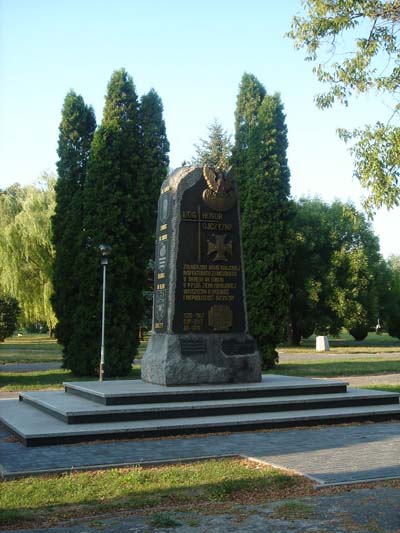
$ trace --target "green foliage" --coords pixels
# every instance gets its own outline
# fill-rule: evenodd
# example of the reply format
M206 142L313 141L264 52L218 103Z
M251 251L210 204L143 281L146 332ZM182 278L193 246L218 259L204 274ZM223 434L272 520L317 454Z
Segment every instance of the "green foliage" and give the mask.
M318 199L301 199L295 206L295 214L292 225L294 234L292 264L290 278L291 301L290 312L292 339L293 344L299 344L302 337L308 336L311 328L315 333L337 335L343 326L354 332L361 329L367 331L375 325L386 288L384 284L384 262L379 253L379 243L365 217L350 204L346 204L336 201L329 205Z
M12 336L17 327L18 323L18 316L20 312L20 308L16 299L9 296L4 295L0 295L0 342L4 342L5 338Z
M89 157L91 144L96 125L93 109L85 105L83 98L70 91L65 97L59 131L58 152L59 158L57 165L59 177L56 184L56 204L55 213L52 219L53 237L53 242L55 250L54 271L53 277L54 291L52 302L58 321L56 328L56 337L63 346L64 367L69 368L69 359L74 357L70 350L70 343L72 335L74 312L79 303L80 271L76 263L82 247L83 217L83 193L86 177L87 164Z
M207 139L200 139L200 144L195 145L196 155L192 160L192 164L199 166L207 165L224 171L228 170L230 163L230 158L232 150L232 145L230 139L230 135L223 128L220 122L215 119L208 128L209 136Z
M144 213L147 217L145 224L145 252L147 262L154 257L154 252L155 232L157 213L157 205L161 184L167 176L169 161L168 153L169 151L169 143L166 134L165 123L163 117L163 106L160 98L153 88L147 94L142 96L140 100L139 115L139 121L141 132L141 179L144 184L144 194L146 195L143 199L147 206L147 208Z
M387 266L388 270L387 271L389 281L387 289L385 304L382 314L384 325L384 327L391 336L400 338L400 256L391 256L388 261Z
M235 169L243 209L242 222L243 245L246 279L246 291L250 332L254 335L262 356L264 369L273 366L277 358L276 345L285 337L289 304L288 271L289 246L288 241L288 223L291 215L289 178L290 174L286 158L287 140L287 131L283 109L279 95L269 96L259 82L252 75L244 74L241 83L236 114L236 142L233 153L233 160L239 163Z
M367 337L368 333L368 326L363 325L365 326L356 326L350 329L349 332L354 338L357 341L361 341L365 339Z
M105 376L123 376L130 372L132 361L139 345L138 327L143 311L142 292L144 288L146 260L143 246L147 235L146 223L148 219L144 182L141 176L141 139L138 112L139 104L132 79L123 69L114 72L108 85L103 121L94 134L88 166L88 172L84 190L84 235L76 265L80 273L79 301L74 314L68 366L76 375L94 375L98 372L101 325L101 309L102 277L100 263L99 245L104 242L113 247L107 270Z
M55 176L44 173L36 185L24 187L16 184L0 193L0 281L3 290L17 299L21 307L20 321L22 326L34 322L45 321L50 331L55 327L56 319L50 303L50 299L52 292L52 270L54 255L51 239L51 218L54 212L55 200Z
M398 2L389 0L341 0L334 2L327 0L304 0L305 16L294 16L292 23L292 29L288 34L294 41L296 48L306 48L308 61L322 61L313 68L319 81L328 85L328 91L316 96L316 105L321 108L329 108L337 101L347 106L351 95L370 92L379 92L386 100L389 111L388 120L349 131L339 129L339 135L347 142L352 142L351 150L354 156L355 172L362 186L368 189L369 195L366 200L366 207L370 212L383 205L390 207L400 205L399 168L400 152L400 129L398 125L400 110L398 100L400 61L400 43L399 39L400 19L400 7ZM353 48L350 53L345 37L353 40ZM334 61L339 57L341 61Z
M235 132L234 145L232 149L232 163L235 169L236 182L240 195L241 205L243 209L246 199L248 181L250 177L248 173L253 155L251 152L252 148L252 144L250 141L252 129L258 125L258 115L260 107L266 94L266 89L254 75L247 73L243 74L239 87L239 91L236 104L235 117Z

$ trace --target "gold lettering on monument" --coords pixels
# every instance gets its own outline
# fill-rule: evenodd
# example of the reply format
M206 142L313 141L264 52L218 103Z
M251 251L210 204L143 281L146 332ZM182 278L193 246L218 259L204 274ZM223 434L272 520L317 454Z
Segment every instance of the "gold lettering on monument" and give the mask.
M195 313L191 312L185 312L184 315L184 331L200 331L203 329L204 325L204 313L202 312L197 312Z
M183 300L194 302L233 302L235 298L235 292L237 288L241 269L239 265L218 265L196 264L185 264L183 272Z

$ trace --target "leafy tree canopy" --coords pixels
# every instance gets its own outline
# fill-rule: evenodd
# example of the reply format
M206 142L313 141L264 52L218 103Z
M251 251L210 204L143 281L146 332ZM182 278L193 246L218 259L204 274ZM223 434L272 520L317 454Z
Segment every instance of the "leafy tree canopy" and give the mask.
M45 173L36 185L32 186L22 187L17 184L10 187L0 194L0 282L4 291L18 299L21 307L21 321L23 325L38 321L46 322L51 331L56 321L50 302L52 291L52 272L54 253L51 238L51 218L54 212L55 202L55 177Z
M290 307L292 342L298 345L302 336L307 337L314 332L321 334L337 334L343 326L349 329L362 328L367 331L376 324L387 289L387 280L385 263L379 252L379 243L364 215L360 213L350 204L336 201L329 205L316 198L304 198L295 203L295 215L292 225L294 235L292 263L290 274L291 303Z
M338 131L341 138L350 143L354 161L354 174L369 193L364 205L370 213L384 205L390 208L400 205L400 129L399 125L400 111L399 95L400 81L400 3L396 0L302 0L306 16L294 16L292 23L292 29L287 35L293 39L297 49L305 48L307 54L306 59L318 63L313 69L319 81L327 84L329 90L316 96L316 105L322 109L331 107L336 101L347 106L351 96L372 91L386 97L389 111L388 115L384 120L349 131L342 129ZM349 40L353 43L351 50L347 49Z

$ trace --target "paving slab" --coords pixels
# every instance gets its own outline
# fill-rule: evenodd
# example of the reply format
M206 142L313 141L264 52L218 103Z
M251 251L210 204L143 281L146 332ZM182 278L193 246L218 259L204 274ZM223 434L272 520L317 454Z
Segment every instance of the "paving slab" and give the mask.
M384 419L400 417L400 404L358 406L261 413L254 413L178 418L139 420L130 420L101 423L97 422L91 423L68 424L17 399L0 402L0 421L8 427L28 445L42 445L48 443L72 442L93 440L97 439L158 437L168 435L204 433L222 431L241 431L265 428L288 427L297 425L337 423L358 420Z
M208 457L223 457L239 455L296 471L313 479L322 486L341 483L349 483L382 479L400 478L400 422L394 422L329 426L307 429L277 430L172 438L101 442L27 448L10 434L5 427L0 425L0 471L5 478L31 475L47 472L59 472L83 469L109 468L114 466L143 465L193 460Z
M192 394L201 393L236 392L262 391L265 392L276 389L294 389L327 387L341 385L346 386L347 382L341 382L337 380L332 381L324 379L287 376L276 374L267 374L262 376L262 381L253 383L235 384L206 384L179 386L166 386L149 383L139 380L117 380L111 381L65 382L64 385L67 390L74 391L80 391L101 397L126 397L134 395L138 397L142 395L154 395L167 397L176 395L178 393L185 393Z
M399 394L390 393L381 391L371 391L356 389L348 389L346 393L322 394L309 394L288 396L238 398L217 400L207 400L180 402L171 402L119 405L106 405L93 402L87 398L65 393L61 391L37 391L21 393L20 398L24 401L70 423L69 420L85 422L86 418L92 423L94 418L99 421L106 421L129 418L137 420L149 417L156 418L160 416L166 418L199 416L206 413L210 415L214 412L225 413L247 413L260 411L293 410L297 408L321 408L322 404L330 406L348 405L352 404L357 405L376 402L399 403Z

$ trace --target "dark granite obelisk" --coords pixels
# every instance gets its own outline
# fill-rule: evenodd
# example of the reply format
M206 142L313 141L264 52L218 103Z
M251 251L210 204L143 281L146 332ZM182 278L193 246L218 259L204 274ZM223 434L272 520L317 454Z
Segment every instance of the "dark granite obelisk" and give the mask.
M183 385L207 383L234 383L257 382L261 380L260 358L253 338L248 335L239 212L239 208L231 172L224 174L207 167L183 167L174 171L162 184L158 210L153 318L152 334L142 361L142 381L164 385Z

